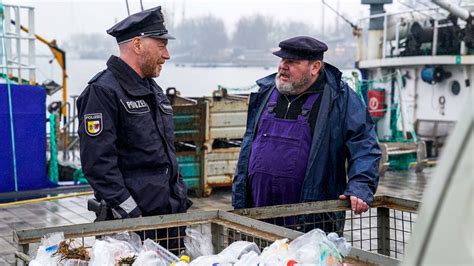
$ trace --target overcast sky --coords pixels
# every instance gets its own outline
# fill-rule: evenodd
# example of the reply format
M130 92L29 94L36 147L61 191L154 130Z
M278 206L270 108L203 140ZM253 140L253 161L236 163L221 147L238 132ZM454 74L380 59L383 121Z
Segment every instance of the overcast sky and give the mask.
M242 16L256 14L268 15L280 21L291 20L302 21L321 29L322 5L322 0L143 0L144 9L149 8L162 4L164 12L175 24L179 23L182 19L211 14L223 19L228 30L232 31L237 20ZM49 39L57 39L61 42L68 38L71 33L89 33L96 32L103 33L116 22L127 17L126 0L3 0L3 4L9 4L31 6L35 8L36 24L36 33ZM359 18L368 14L368 6L361 5L359 0L326 0L326 2L335 8L339 5L340 11L345 14L354 22ZM140 11L140 0L128 0L131 13ZM387 5L386 10L391 11L407 8L397 2L401 0L394 0L395 4ZM325 12L326 24L334 24L334 13L326 8ZM449 0L454 3L465 2L474 2L474 0ZM429 0L416 1L410 0L402 0L406 3L410 1L428 4ZM340 22L342 27L346 22Z
M169 17L173 19L175 24L180 22L183 17L189 18L211 14L223 19L228 29L232 32L235 22L242 16L256 14L269 15L280 21L288 19L307 22L319 27L321 19L321 0L143 0L144 9L159 5L163 5L163 12ZM49 39L54 38L62 40L72 33L84 33L99 32L103 33L116 22L127 16L126 1L122 0L33 0L4 0L4 4L17 4L35 7L36 23L36 32ZM360 5L360 0L339 0L340 10L354 19L362 15L364 10L368 10L367 6ZM130 12L134 13L140 11L140 0L129 0ZM334 16L332 12L328 10L324 13L328 20ZM326 0L326 2L336 7L338 0Z

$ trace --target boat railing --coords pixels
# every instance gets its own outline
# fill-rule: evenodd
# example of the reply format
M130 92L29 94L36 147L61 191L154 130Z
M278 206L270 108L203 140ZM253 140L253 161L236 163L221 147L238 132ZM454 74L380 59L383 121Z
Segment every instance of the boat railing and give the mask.
M63 160L69 160L72 154L77 148L79 144L79 137L77 133L78 117L76 113L76 106L77 94L70 97L73 99L72 104L68 101L66 105L67 109L67 117L64 123L59 130L60 130L63 140L63 144L61 148L63 152L62 151Z
M370 59L384 59L389 57L400 56L403 47L400 47L401 41L408 36L411 26L416 22L420 23L427 22L432 22L431 41L431 55L434 56L440 55L438 49L438 44L439 32L441 28L453 26L453 23L447 19L451 11L439 6L434 6L423 8L414 8L410 10L397 12L376 14L360 18L357 23L358 31L358 42L359 48L358 57L358 61ZM383 32L380 37L381 41L380 54L377 58L367 58L369 57L363 47L367 47L369 41L368 36L370 30L368 26L370 19L383 18ZM456 8L470 15L467 19L463 16L453 14L462 21L472 19L472 10L474 10L474 4L469 4ZM459 52L455 55L466 55L468 51L463 40ZM464 22L462 22L458 25L465 27Z
M0 55L2 54L0 61L0 68L9 76L18 78L19 81L24 80L27 76L29 84L35 84L36 80L35 43L35 33L34 8L26 6L3 4L3 18L4 16L3 26L0 32L0 39L4 44L4 48L2 44ZM27 33L22 33L21 26L22 23L26 24L31 30ZM27 60L24 62L23 54L27 54ZM22 22L22 18L27 20L26 22ZM21 50L26 48L26 51Z

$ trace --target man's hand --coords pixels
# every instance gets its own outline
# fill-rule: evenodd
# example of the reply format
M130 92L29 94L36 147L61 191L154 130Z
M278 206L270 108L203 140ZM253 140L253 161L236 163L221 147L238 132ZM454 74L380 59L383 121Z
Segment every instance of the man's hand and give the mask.
M352 210L356 215L367 211L369 208L368 204L362 200L354 196L350 196L350 201ZM339 198L341 200L346 200L349 198L345 195L340 195Z

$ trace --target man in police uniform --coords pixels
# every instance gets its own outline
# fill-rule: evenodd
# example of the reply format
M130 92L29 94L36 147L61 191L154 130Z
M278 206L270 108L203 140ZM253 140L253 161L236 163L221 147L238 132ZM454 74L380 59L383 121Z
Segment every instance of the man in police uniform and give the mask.
M378 168L380 153L373 123L366 107L356 93L341 80L342 73L335 67L323 61L323 54L329 48L323 42L308 36L298 36L279 43L281 49L273 53L281 59L278 68L278 72L257 81L260 91L250 96L246 131L244 137L233 183L233 207L238 208L255 207L334 199L349 200L353 211L357 214L367 211L375 193L379 179ZM336 231L341 232L344 225L344 213L339 212L305 217L304 223L314 225L326 231ZM291 219L281 222L287 225L295 221ZM304 231L310 230L313 226L308 226Z
M186 188L178 173L178 167L174 145L174 137L172 116L173 110L166 96L153 79L159 76L162 66L170 57L167 47L168 39L174 39L165 28L161 6L130 15L106 32L116 38L120 51L120 57L111 56L107 62L107 69L99 73L90 80L86 88L77 101L79 120L79 130L82 168L85 176L94 190L96 198L107 205L106 220L185 212L191 203L187 200Z

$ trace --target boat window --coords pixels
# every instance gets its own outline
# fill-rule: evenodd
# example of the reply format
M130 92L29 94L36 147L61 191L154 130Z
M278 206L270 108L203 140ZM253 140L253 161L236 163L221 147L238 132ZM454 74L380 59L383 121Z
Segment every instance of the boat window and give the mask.
M454 81L451 85L451 93L452 91L453 95L457 95L459 94L461 89L460 85L458 81Z

